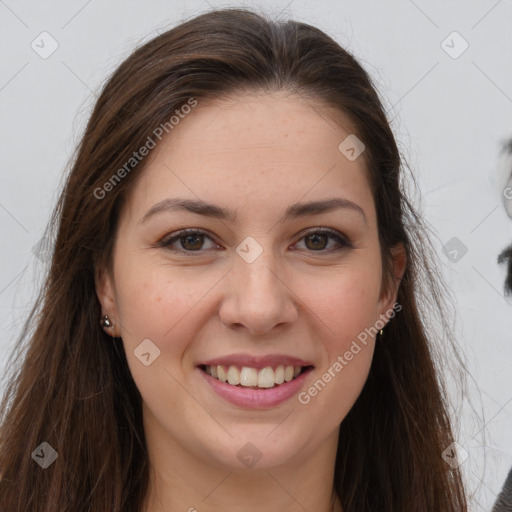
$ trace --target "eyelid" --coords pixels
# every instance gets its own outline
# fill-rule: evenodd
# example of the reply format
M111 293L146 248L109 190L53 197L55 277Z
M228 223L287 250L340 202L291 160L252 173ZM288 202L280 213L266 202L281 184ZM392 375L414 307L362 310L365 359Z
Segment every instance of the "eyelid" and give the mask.
M338 241L339 246L337 249L348 248L354 248L353 244L347 236L337 230L332 228L322 227L316 227L308 228L299 234L299 238L296 243L300 241L305 237L311 234L317 233L330 235L330 236ZM314 251L308 251L312 253L316 252L321 253L331 252L337 250L335 249Z
M200 252L204 251L186 251L182 249L174 249L169 246L180 238L192 234L200 234L211 239L216 245L220 245L215 239L213 235L207 231L203 229L199 228L185 228L164 236L158 243L157 241L157 246L165 248L171 250L175 250L175 252L183 252L187 253Z
M319 227L314 227L308 228L302 231L302 232L298 235L302 237L311 234L321 232L319 233L330 234L339 237L343 239L348 243L348 238L342 233L335 229L331 228L318 226Z

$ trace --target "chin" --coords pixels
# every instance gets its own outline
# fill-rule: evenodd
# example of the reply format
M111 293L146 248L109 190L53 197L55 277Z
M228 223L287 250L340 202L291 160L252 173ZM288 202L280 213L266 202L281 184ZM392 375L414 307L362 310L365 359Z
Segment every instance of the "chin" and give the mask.
M289 430L289 426L261 424L259 425L249 425L245 428L225 428L233 437L226 433L222 440L216 439L216 448L209 447L208 451L215 462L220 465L234 471L246 470L269 469L288 465L308 447L305 441L309 437L298 432L293 436ZM203 437L202 442L206 442Z

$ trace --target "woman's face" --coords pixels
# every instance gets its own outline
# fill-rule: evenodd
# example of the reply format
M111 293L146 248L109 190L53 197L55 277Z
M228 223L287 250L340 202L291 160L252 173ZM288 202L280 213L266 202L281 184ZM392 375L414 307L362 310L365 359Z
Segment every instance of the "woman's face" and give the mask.
M382 270L375 209L362 157L354 158L348 141L343 154L338 147L352 133L349 118L338 113L339 123L321 115L320 104L310 104L296 95L254 93L221 102L200 102L150 154L144 171L131 190L120 218L113 256L113 276L102 272L97 286L104 313L116 319L116 335L122 336L129 366L143 400L145 435L159 438L214 465L242 468L256 462L260 468L296 463L325 446L335 447L339 425L357 400L368 374L374 347L374 330L367 333L394 304L395 290L381 294ZM291 381L292 366L307 369ZM397 259L395 271L401 275L404 262ZM214 366L212 377L204 365Z

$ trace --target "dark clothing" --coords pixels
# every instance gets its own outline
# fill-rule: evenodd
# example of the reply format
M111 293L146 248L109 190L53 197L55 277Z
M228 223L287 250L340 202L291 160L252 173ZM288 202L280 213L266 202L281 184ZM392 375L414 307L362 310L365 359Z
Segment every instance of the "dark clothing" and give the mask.
M491 512L512 512L512 468L507 477L506 481L500 494Z

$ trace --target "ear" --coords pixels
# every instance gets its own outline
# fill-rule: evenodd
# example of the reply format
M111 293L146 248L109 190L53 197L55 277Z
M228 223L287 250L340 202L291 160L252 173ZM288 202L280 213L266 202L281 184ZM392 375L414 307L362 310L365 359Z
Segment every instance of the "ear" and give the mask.
M390 280L389 278L387 289L382 290L380 301L381 309L381 314L385 314L387 311L391 310L396 302L398 291L407 263L407 258L404 244L400 243L391 248L392 266L392 275Z
M119 317L115 295L113 278L104 266L96 266L95 273L95 285L96 291L101 307L101 317L108 315L113 322L113 328L106 329L106 332L110 335L115 337L119 336Z

